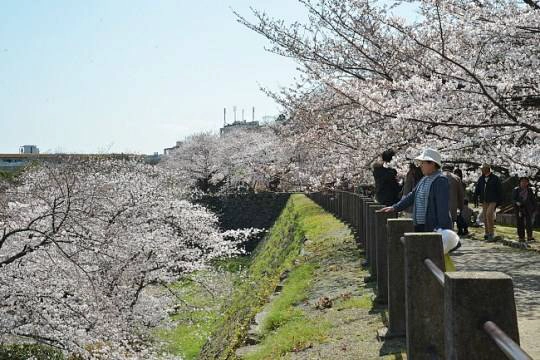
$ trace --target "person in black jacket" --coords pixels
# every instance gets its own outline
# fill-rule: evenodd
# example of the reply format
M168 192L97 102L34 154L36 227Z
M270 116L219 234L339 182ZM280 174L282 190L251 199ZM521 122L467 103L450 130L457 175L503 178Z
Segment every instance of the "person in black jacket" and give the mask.
M489 242L494 241L494 228L496 207L501 204L502 196L502 191L500 179L492 173L489 165L485 164L481 167L482 176L477 181L474 195L476 203L481 202L484 216L484 230L485 232L484 239Z
M388 164L396 153L390 149L383 152L381 156L383 162L377 162L373 167L373 174L375 182L375 199L381 204L389 206L399 201L399 195L401 188L398 182L397 175L397 171L389 166Z
M512 195L512 199L516 213L517 225L517 230L519 241L524 242L525 240L525 229L527 233L527 241L534 241L533 234L533 222L537 204L537 200L533 192L529 186L529 179L526 177L521 177L519 185L513 189Z

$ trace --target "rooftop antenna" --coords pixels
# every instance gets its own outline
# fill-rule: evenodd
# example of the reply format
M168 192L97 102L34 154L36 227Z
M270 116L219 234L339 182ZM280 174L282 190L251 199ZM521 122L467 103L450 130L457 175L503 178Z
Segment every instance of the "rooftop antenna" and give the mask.
M246 110L242 109L242 122L245 122L245 118L244 115L245 111Z
M223 120L224 122L224 126L226 126L226 109L224 106L223 112L223 116L224 116Z
M234 119L235 124L237 120L236 114L237 110L236 104L234 107L233 105Z
M254 123L255 119L255 108L253 105L252 110L252 120Z

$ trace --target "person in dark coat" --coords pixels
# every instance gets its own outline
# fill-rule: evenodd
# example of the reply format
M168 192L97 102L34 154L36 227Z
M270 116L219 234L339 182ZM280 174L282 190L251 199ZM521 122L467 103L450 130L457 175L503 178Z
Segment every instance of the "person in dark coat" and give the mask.
M468 227L469 227L471 223L471 219L473 218L474 214L473 210L469 207L469 201L465 198L463 208L460 212L458 216L456 221L458 230L457 234L460 235L468 235L469 233Z
M421 169L412 161L409 165L409 169L405 177L405 178L402 190L402 194L401 198L402 198L409 194L415 188L417 184L423 176ZM404 212L409 213L412 217L412 206L405 209Z
M533 234L533 221L537 206L537 200L535 195L529 186L529 179L526 177L521 177L519 185L513 189L512 198L516 214L517 226L517 230L519 241L524 242L525 240L525 230L527 233L527 241L534 241Z
M400 185L399 185L397 177L397 171L389 166L389 164L395 154L394 150L385 150L381 156L382 162L377 162L373 167L373 174L375 182L375 198L379 203L387 206L392 204L399 200Z
M443 174L448 178L449 184L449 202L450 212L453 223L457 222L458 214L463 210L464 202L464 188L462 183L461 178L452 172L453 168L450 166L445 165L443 168Z
M476 203L481 202L484 216L484 230L485 232L484 239L489 242L495 241L494 237L495 215L496 207L500 205L502 200L502 189L500 180L496 175L492 173L489 165L485 164L481 166L481 175L477 182L474 195Z

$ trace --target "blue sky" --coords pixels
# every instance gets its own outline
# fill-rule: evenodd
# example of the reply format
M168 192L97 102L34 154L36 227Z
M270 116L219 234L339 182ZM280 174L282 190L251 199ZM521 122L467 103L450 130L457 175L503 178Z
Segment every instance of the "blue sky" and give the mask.
M274 89L291 84L296 76L296 64L291 60L266 52L263 47L270 45L265 39L237 23L231 8L249 16L249 6L265 10L273 16L290 21L305 19L305 10L295 0L154 0L103 0L83 1L61 0L3 0L0 4L0 153L17 152L20 145L35 144L44 152L127 152L148 153L159 152L192 133L209 130L217 131L223 122L223 108L227 107L232 121L232 107L246 108L246 118L251 116L251 107L256 106L256 119L264 115L277 115L280 109L259 90L259 85Z
M256 117L278 114L279 108L259 90L259 84L275 89L290 84L294 78L296 65L290 60L268 53L263 48L269 44L264 39L236 22L230 7L249 15L249 5L266 11L289 20L303 19L304 13L294 0L263 0L133 1L2 1L0 8L0 153L16 152L21 144L37 144L41 151L88 152L127 152L150 153L162 150L194 132L219 129L223 122L223 107L227 107L232 121L232 105L246 109L246 117L251 116L251 107L256 106Z

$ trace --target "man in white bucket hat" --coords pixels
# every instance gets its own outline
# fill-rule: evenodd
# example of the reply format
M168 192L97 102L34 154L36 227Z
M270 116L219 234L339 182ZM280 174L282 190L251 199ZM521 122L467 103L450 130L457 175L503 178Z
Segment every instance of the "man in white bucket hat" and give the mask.
M449 182L447 177L442 173L441 169L442 165L440 152L427 147L419 156L415 158L419 165L424 176L418 183L414 190L397 203L389 207L384 208L380 211L387 212L401 211L412 205L413 207L413 221L416 232L431 232L436 231L442 234L443 246L445 254L445 267L446 271L455 271L455 267L447 252L453 251L460 247L459 237L452 230L452 223L449 206Z
M435 150L430 148L427 148L423 150L423 151L420 155L415 158L415 160L421 164L423 161L426 162L432 162L438 165L438 169L442 168L441 156L439 152Z
M448 180L440 170L442 165L440 153L436 149L426 148L415 160L418 162L424 177L420 180L415 188L399 202L391 206L382 209L383 212L398 212L403 210L412 205L413 207L413 220L416 232L430 232L436 229L452 229L452 223L449 210L449 185Z

